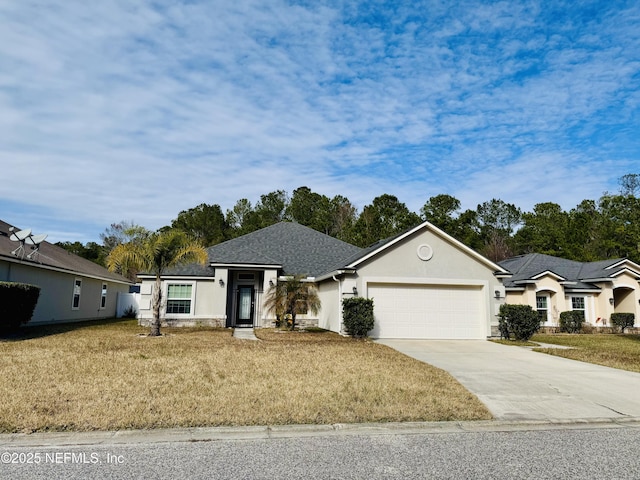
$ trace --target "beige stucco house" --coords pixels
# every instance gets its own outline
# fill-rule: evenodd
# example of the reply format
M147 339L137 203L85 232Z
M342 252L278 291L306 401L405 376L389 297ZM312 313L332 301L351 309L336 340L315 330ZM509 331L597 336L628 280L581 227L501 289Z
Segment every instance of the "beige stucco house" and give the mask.
M162 313L165 323L187 325L198 323L230 327L265 327L273 325L274 317L263 308L264 292L282 276L302 274L317 286L323 307L317 316L300 316L297 320L342 333L342 299L356 295L374 299L375 329L369 334L376 338L480 339L496 334L498 309L505 300L505 291L502 280L510 275L506 269L490 261L427 222L397 236L362 249L298 224L283 222L209 248L207 266L191 265L172 270L163 276L162 288L165 300ZM144 324L151 319L151 297L154 278L142 274L140 319Z
M132 284L129 280L98 265L45 241L39 242L37 246L25 238L23 242L12 240L12 234L20 230L0 220L0 281L24 283L36 285L42 289L32 318L28 325L58 323L116 317L118 295L128 293Z
M612 312L634 313L637 320L640 315L640 265L625 259L618 259L583 263L541 254L528 254L504 260L499 264L513 274L505 282L507 303L529 305L540 313L543 326L558 326L560 314L565 311L576 310L584 311L586 323L595 326L609 326Z

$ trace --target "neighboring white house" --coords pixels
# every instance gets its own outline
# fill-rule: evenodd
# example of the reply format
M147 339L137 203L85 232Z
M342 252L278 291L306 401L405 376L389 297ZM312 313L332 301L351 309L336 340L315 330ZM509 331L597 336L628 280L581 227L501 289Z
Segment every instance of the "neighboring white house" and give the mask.
M584 311L586 323L595 326L609 326L611 313L634 313L636 320L640 317L640 265L624 258L592 262L579 262L541 254L526 254L501 261L500 265L514 274L505 283L506 287L507 303L529 305L540 313L543 326L558 326L560 314L565 311L578 310Z
M73 254L57 246L44 241L39 244L38 248L26 242L21 246L20 242L11 240L11 234L20 229L9 230L13 227L0 219L0 281L15 282L37 285L41 288L39 298L30 325L67 322L115 317L118 293L128 293L132 282L90 261Z
M167 272L162 279L163 306L162 315L165 323L177 325L207 324L230 327L271 327L274 319L263 307L263 293L282 276L301 274L316 285L323 305L316 317L301 315L298 320L338 332L342 331L342 299L356 295L374 299L375 328L370 335L379 338L473 339L482 339L497 333L497 313L505 298L502 278L510 276L508 271L485 258L427 222L390 239L384 240L364 250L296 223L282 222L266 228L208 248L208 264L204 266L192 264ZM151 298L154 279L150 276L141 275L140 321L146 324L151 318Z

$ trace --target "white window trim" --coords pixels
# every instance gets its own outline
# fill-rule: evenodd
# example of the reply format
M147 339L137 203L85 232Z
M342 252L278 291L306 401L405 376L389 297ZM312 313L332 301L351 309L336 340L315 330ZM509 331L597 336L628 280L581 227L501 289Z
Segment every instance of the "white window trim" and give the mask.
M196 288L197 282L189 281L172 280L170 281L164 281L163 284L163 308L164 316L169 316L169 318L192 318L195 314L195 306ZM169 285L191 285L190 313L167 313L166 308L169 300L168 293L168 289Z
M567 305L571 311L583 311L584 315L585 323L591 324L591 314L594 310L594 296L586 294L572 294L567 296ZM584 298L584 309L573 309L573 302L572 298Z
M540 297L545 297L547 306L546 311L547 312L546 319L544 322L545 325L549 325L551 322L551 297L549 293L543 292L537 292L536 295L536 311L538 311L537 306L537 298Z
M75 278L74 278L72 294L72 302L71 309L74 310L80 310L81 299L82 295L82 279L77 277ZM77 292L78 300L78 306L75 306L76 291L76 287L78 290L78 294ZM79 282L79 285L76 284Z

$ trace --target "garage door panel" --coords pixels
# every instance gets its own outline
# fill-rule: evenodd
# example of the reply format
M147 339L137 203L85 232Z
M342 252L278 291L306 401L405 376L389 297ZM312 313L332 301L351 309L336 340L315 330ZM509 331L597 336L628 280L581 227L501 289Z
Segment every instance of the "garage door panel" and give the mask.
M450 285L377 284L369 284L368 291L369 297L374 299L375 324L372 336L377 338L474 339L485 338L482 292L482 287Z

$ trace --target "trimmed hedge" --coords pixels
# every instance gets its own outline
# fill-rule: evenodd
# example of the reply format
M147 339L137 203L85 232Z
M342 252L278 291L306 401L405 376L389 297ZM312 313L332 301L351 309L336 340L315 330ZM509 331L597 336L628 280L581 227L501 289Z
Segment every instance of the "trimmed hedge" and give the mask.
M560 313L560 317L559 321L560 331L568 333L580 333L582 330L582 326L585 320L584 311L578 310L574 310L572 311L565 311Z
M368 299L359 297L343 299L343 317L344 327L347 333L352 336L358 338L366 337L369 331L373 329L374 325L373 303L373 299Z
M0 331L14 331L31 320L35 308L40 294L40 287L34 285L12 282L0 282Z
M538 313L529 305L522 305L504 304L500 306L499 315L499 330L502 338L510 339L512 335L517 341L527 341L537 332L540 327L540 319Z
M634 325L635 317L634 313L613 313L611 316L611 325L620 328L620 330L623 334L625 328L632 328Z

